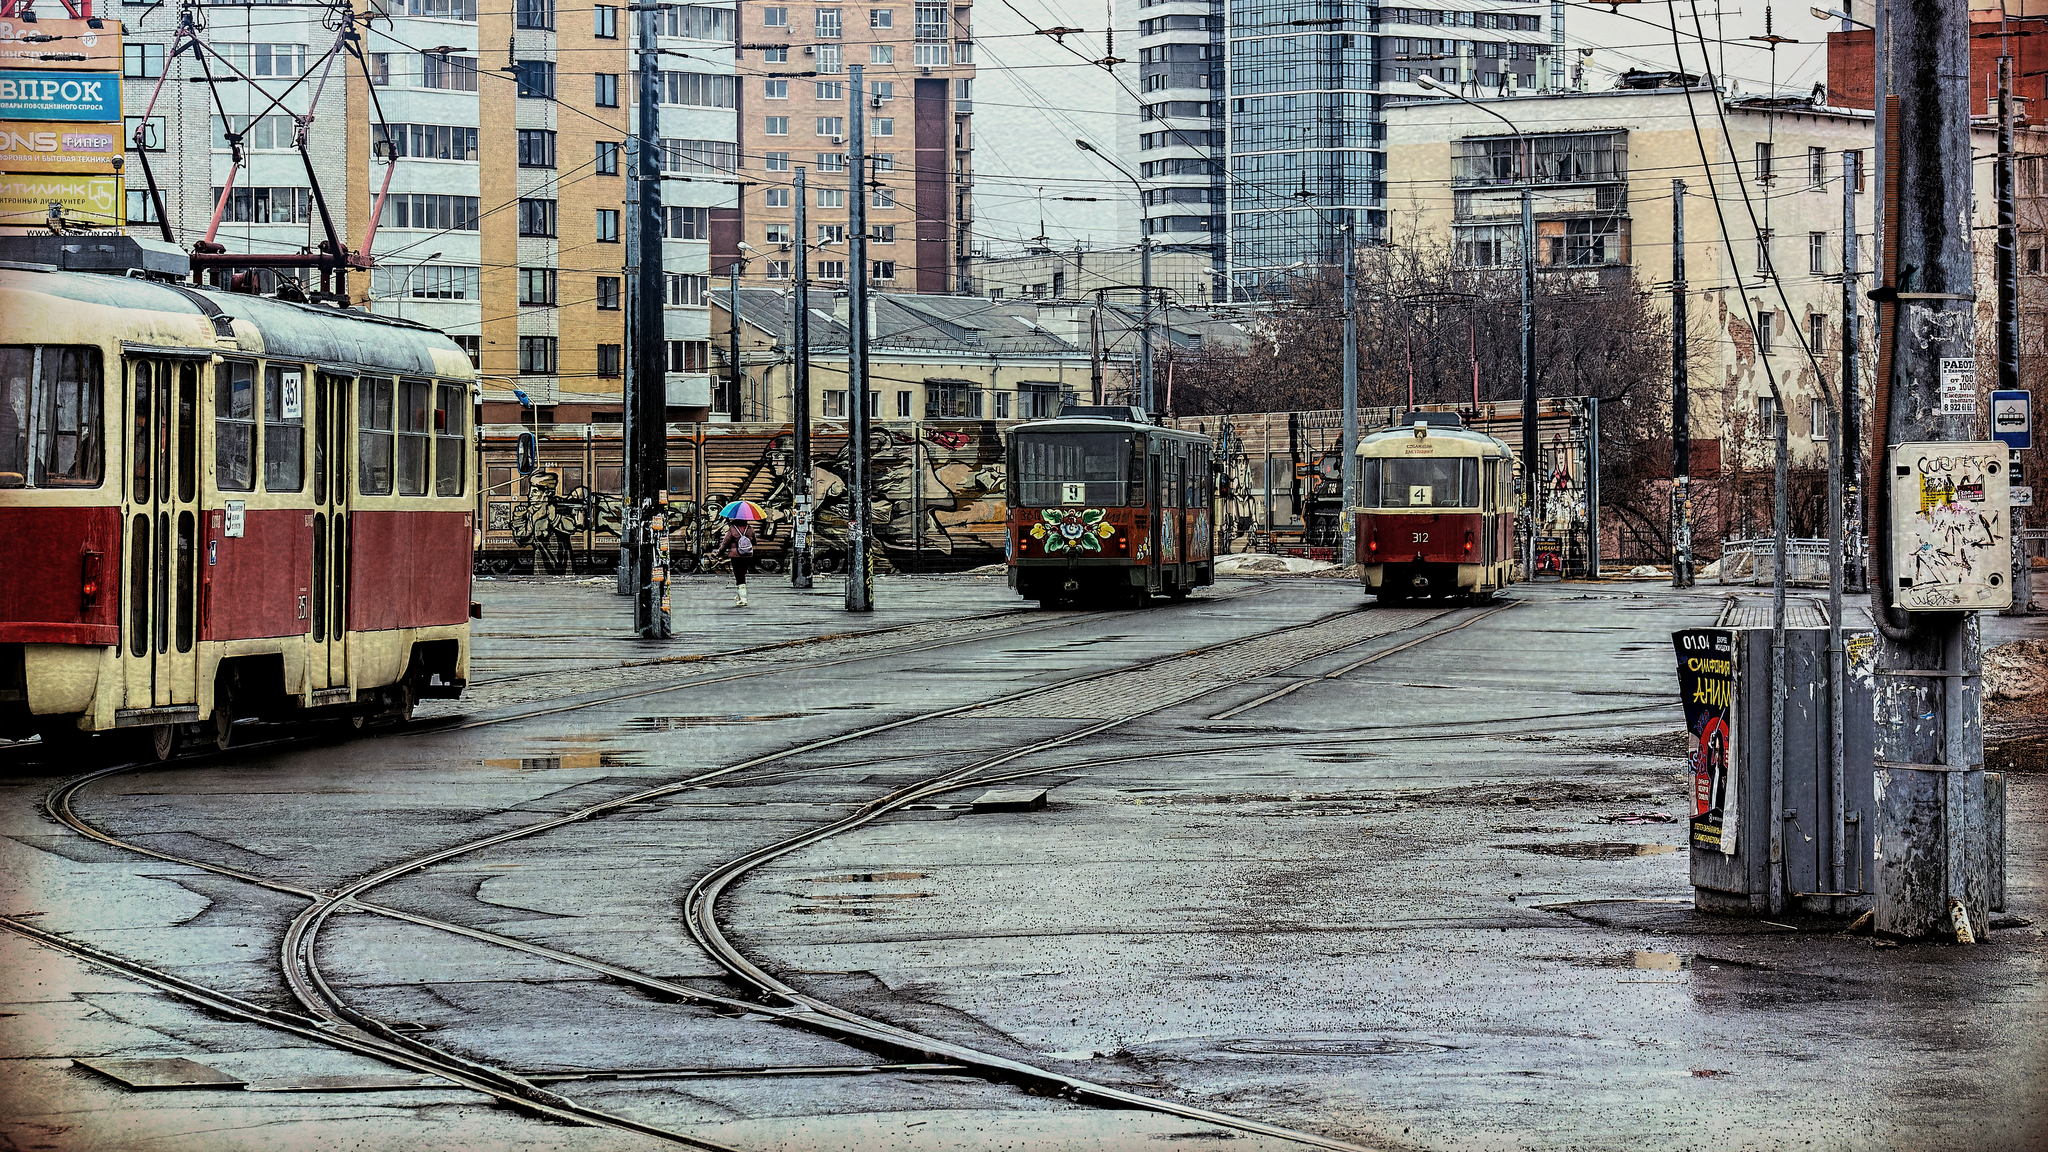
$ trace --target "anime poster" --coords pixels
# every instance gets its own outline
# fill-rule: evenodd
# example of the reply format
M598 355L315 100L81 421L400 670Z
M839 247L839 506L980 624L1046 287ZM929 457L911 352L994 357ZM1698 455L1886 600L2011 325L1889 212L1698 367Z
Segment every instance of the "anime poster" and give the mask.
M1739 788L1735 779L1739 764L1734 727L1735 632L1723 629L1688 629L1672 633L1678 661L1678 677L1688 736L1688 758L1692 784L1691 844L1732 856L1737 844Z

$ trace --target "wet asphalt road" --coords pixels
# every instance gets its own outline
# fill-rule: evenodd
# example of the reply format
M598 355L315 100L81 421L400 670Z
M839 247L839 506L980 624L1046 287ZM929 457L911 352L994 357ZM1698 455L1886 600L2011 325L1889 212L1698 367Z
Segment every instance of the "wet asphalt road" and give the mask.
M715 994L746 995L691 938L679 912L693 879L752 848L834 820L901 784L1134 712L1137 717L1004 767L1047 771L1011 785L1051 789L1043 810L975 812L973 786L769 863L737 881L717 908L724 932L752 962L816 998L913 1032L1115 1087L1366 1146L1391 1148L2028 1147L2048 1126L2042 935L2036 926L1995 931L1983 946L1878 946L1813 923L1774 927L1693 915L1679 824L1607 821L1684 811L1668 631L1712 621L1720 600L1641 585L1521 588L1501 611L1366 610L1354 586L1297 579L1135 613L989 616L988 581L896 581L928 619L981 618L702 665L628 670L572 711L525 717L548 692L482 691L447 717L374 738L264 750L109 778L80 794L80 815L135 845L321 891L402 860L761 755L1014 692L1020 702L878 732L406 875L363 896L379 905L605 961ZM465 1090L131 1093L70 1064L71 1057L183 1056L250 1080L391 1072L368 1059L198 1012L128 978L0 933L9 978L0 1023L0 1148L654 1147L653 1138L524 1119ZM663 1001L577 966L352 910L334 915L315 946L324 978L355 1009L464 1056L532 1074L858 1065L894 1059L751 1014ZM748 1149L1287 1147L1287 1142L1163 1115L1095 1109L958 1074L886 1073L572 1080L556 1091L637 1121ZM35 811L36 800L70 767L11 752L0 811L6 914L251 1001L296 1010L277 963L283 931L305 900L84 840ZM2011 779L2009 912L2041 920L2044 790L2035 776ZM846 628L788 593L756 597L776 639ZM1211 656L1038 694L1043 685L1237 640ZM610 610L596 590L513 587L523 604L560 594L565 612ZM616 703L606 696L724 670L764 673ZM713 625L726 647L748 624Z

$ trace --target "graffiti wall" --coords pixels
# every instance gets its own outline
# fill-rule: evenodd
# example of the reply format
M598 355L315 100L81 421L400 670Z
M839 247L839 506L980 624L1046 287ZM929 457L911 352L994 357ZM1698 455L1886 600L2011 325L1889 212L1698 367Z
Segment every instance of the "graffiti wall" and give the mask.
M480 523L486 525L477 550L479 571L559 573L612 570L616 565L624 486L624 452L618 425L495 426L482 427ZM1005 535L1003 425L990 421L876 422L870 427L870 530L884 560L905 571L957 570L1002 560ZM778 568L794 528L794 435L788 423L671 424L668 443L670 551L680 572L716 561L710 554L727 526L717 511L736 499L751 500L769 514L756 530L763 567ZM813 424L810 488L816 511L814 549L820 571L837 571L847 550L851 453L844 423ZM537 432L539 469L529 478L517 475L516 440L521 431Z

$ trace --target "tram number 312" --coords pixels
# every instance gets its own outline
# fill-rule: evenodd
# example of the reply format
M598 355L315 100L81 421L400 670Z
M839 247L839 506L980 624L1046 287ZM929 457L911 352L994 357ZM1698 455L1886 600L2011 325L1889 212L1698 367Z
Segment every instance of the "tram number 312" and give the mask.
M1414 543L1425 543L1429 542L1429 534L1425 532L1415 532L1411 534Z

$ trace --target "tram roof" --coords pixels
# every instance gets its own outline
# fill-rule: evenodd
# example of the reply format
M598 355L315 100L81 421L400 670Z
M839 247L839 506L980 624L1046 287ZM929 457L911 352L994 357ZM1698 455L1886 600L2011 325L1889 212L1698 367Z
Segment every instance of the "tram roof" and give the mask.
M119 312L167 313L194 316L201 331L209 324L205 301L236 322L233 327L241 351L264 356L393 374L469 378L474 371L452 372L451 365L469 366L467 354L441 331L410 321L356 310L278 300L267 297L97 273L29 269L17 263L0 276L0 287ZM194 345L195 350L221 351L209 341ZM162 344L160 335L146 343Z
M1508 443L1486 433L1457 424L1451 424L1431 420L1426 422L1428 440L1447 440L1462 447L1477 450L1458 454L1487 454L1486 449L1497 449L1501 454L1512 456L1514 451ZM1393 424L1361 435L1357 452L1361 455L1400 454L1390 446L1413 439L1414 426L1413 422L1404 424Z
M1113 431L1154 434L1164 437L1203 440L1210 439L1205 434L1147 422L1141 422L1089 415L1075 415L1036 420L1011 426L1007 432L1094 432Z

